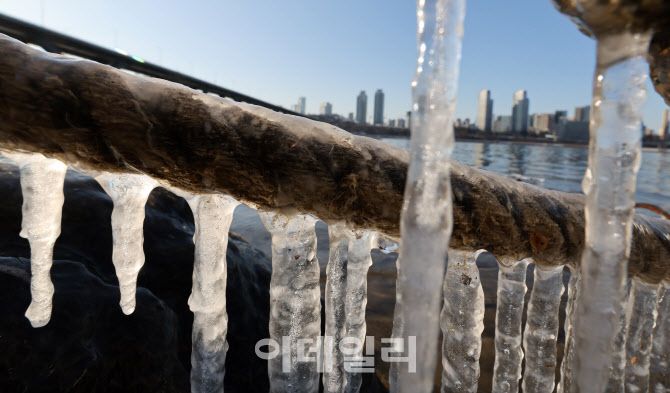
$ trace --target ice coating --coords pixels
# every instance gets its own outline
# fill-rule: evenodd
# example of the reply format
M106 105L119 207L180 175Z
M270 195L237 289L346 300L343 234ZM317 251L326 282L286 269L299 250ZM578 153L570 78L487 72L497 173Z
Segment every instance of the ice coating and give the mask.
M657 316L657 309L659 288L658 284L649 284L633 278L628 305L628 323L626 345L625 392L645 392L649 390L650 357L652 346L652 336Z
M478 382L480 373L479 360L481 352L482 342L481 335L484 328L484 295L476 262L479 255L485 251L481 250L475 253L454 251L450 252L447 270L444 280L444 302L440 317L440 325L443 334L442 355L442 393L455 392L477 392Z
M534 282L528 306L526 324L524 333L523 344L525 351L525 363L522 390L528 393L552 392L554 388L555 370L557 359L557 349L556 345L559 327L559 311L562 295L564 291L562 266L549 270L543 270L536 266L534 272Z
M367 275L372 262L370 251L377 240L377 234L369 231L348 231L347 235L349 239L348 250L347 276L346 280L347 285L345 305L346 323L346 337L351 337L363 344L366 336L366 327L365 314L367 302ZM362 377L361 373L350 372L345 370L346 384L345 393L358 393L362 383ZM358 358L362 357L363 345L355 349L358 349L352 358Z
M665 282L661 284L659 296L659 302L657 308L657 317L656 324L653 331L653 338L650 359L650 368L649 391L653 393L665 393L670 391L670 379L667 378L670 373L670 283Z
M327 268L327 277L325 289L325 318L324 365L323 377L324 393L343 393L346 381L345 375L343 354L340 348L340 344L345 334L347 316L345 306L347 295L347 266L348 240L346 236L347 230L343 223L329 225L330 253Z
M585 245L580 266L582 278L582 287L576 313L575 328L575 384L571 390L583 393L604 391L612 355L612 343L617 333L627 275L627 267L630 251L636 175L640 165L641 121L641 108L646 99L645 83L648 71L645 57L649 43L650 35L625 32L620 34L600 37L597 44L597 64L594 81L592 115L590 127L589 164L582 185L586 195L585 216Z
M508 266L499 263L500 270L498 275L497 304L495 326L495 358L492 389L493 393L503 393L518 392L521 375L521 367L524 355L521 345L522 341L521 333L522 325L522 317L524 306L524 298L527 290L526 281L526 273L529 260L523 260Z
M223 392L223 383L225 372L225 361L228 345L226 338L228 327L228 317L226 307L226 297L227 275L226 255L229 229L232 222L234 209L239 203L224 196L207 194L186 198L193 212L195 227L194 240L195 248L192 292L188 301L190 309L194 314L192 334L191 377L191 392L198 393Z
M143 226L145 215L145 206L149 195L158 183L147 175L106 173L95 177L105 191L112 199L114 206L111 218L113 242L113 251L112 258L118 279L121 296L120 304L123 312L127 315L133 313L136 304L135 299L137 276L144 263L145 259L143 248Z
M20 180L23 197L21 237L28 239L31 252L31 290L32 300L25 314L33 327L43 327L49 322L51 316L54 287L51 280L50 272L52 264L53 248L56 240L60 234L61 228L62 207L64 200L63 187L67 166L58 160L46 158L41 154L30 154L2 152L2 154L17 164L20 169Z
M413 103L410 160L405 188L404 202L400 225L402 241L399 260L398 283L400 309L404 326L402 338L407 345L410 337L416 337L416 372L411 371L411 363L402 363L398 368L398 389L402 392L426 393L432 391L434 370L436 366L435 349L438 345L438 320L442 300L441 289L445 266L445 260L453 223L451 185L449 179L449 160L454 143L453 126L453 115L456 103L464 15L465 11L464 0L422 0L417 3L418 41L418 53L416 73L412 85L412 97Z
M576 307L576 303L579 297L579 292L581 285L579 271L571 268L571 274L568 286L568 292L566 308L565 312L566 314L564 326L565 340L563 358L561 365L561 377L557 389L557 393L562 393L570 391L573 380L574 346L574 322Z
M319 279L320 275L316 252L315 218L305 215L289 217L279 213L261 212L260 216L265 226L272 236L272 274L270 286L270 320L269 324L270 338L276 341L279 346L278 356L269 360L268 367L271 392L317 392L319 387L319 369L315 360L321 327L321 312ZM299 361L298 356L299 352L309 359ZM302 346L297 340L307 340Z

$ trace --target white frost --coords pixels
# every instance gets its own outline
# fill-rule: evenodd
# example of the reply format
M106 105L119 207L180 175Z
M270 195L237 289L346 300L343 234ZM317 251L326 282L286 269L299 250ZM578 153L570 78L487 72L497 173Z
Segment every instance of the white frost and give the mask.
M143 248L143 226L145 215L145 207L149 194L157 186L157 182L146 175L107 173L99 175L95 178L111 198L114 204L111 220L113 240L113 252L112 257L118 279L121 296L120 304L123 312L127 315L131 314L135 308L135 298L137 279L138 274L144 263L145 259Z
M61 228L62 207L64 202L63 187L67 166L58 160L47 158L40 154L29 154L5 152L1 153L16 163L20 169L20 178L23 197L21 237L28 239L31 251L31 291L32 299L29 307L25 314L33 327L43 327L49 322L51 316L54 287L51 281L50 270L52 265L53 249L56 240L60 234Z

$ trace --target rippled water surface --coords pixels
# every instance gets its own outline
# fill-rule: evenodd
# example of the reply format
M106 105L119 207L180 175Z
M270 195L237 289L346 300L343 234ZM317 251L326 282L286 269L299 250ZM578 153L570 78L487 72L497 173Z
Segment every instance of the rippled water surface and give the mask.
M584 146L567 146L557 145L477 142L456 142L452 157L455 161L536 184L545 188L569 192L581 193L581 181L587 166L588 149ZM637 181L636 202L654 204L670 211L670 150L645 149ZM409 148L409 139L399 139L387 138L382 141L407 149Z

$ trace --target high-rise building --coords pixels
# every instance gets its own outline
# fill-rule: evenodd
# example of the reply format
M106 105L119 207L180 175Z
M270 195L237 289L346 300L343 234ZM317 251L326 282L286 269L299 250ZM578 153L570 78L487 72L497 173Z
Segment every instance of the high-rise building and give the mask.
M490 90L481 90L479 93L478 104L477 127L481 130L490 132L492 125L493 105L493 101L491 98Z
M664 110L663 113L662 123L660 131L660 138L661 140L670 139L670 128L669 130L670 124L669 125L670 119L670 110Z
M320 114L323 115L332 115L332 104L328 102L325 102L321 104L320 109Z
M383 125L383 121L384 115L383 117L384 105L384 94L382 90L378 89L375 94L374 108L374 112L373 125Z
M589 142L589 122L585 121L578 121L568 120L565 116L559 120L558 124L557 139L563 142Z
M354 116L353 112L349 112L348 119L350 121L354 121Z
M554 114L548 114L538 114L534 115L535 119L534 120L534 126L535 132L539 133L552 131L554 127Z
M588 122L590 119L590 106L583 106L581 107L576 107L575 110L574 120L577 121L584 121Z
M405 119L401 118L400 118L398 119L397 120L397 126L400 128L405 128L406 124L405 123Z
M412 112L410 111L409 110L406 114L406 124L407 128L411 129L412 125L412 120L411 122L412 116Z
M529 104L529 100L527 96L527 92L524 90L519 90L514 93L513 97L512 120L512 132L517 133L528 133L528 122Z
M390 119L389 122L389 126L391 127L395 127L396 125L396 120L394 119Z
M298 102L296 106L296 110L295 111L301 114L306 114L306 98L304 97L299 97Z
M504 133L511 132L512 126L512 116L497 116L493 122L492 127L492 131L498 133Z
M365 91L361 91L357 98L356 115L356 122L360 124L366 124L367 106L367 96Z

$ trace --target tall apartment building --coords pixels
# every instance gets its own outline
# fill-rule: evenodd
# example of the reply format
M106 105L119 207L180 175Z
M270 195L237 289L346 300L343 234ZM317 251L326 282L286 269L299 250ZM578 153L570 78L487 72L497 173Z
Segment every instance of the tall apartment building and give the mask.
M384 115L383 117L384 105L384 94L382 90L378 89L375 94L374 108L374 112L373 125L383 125L383 121Z
M493 102L491 98L491 94L490 90L482 90L479 92L478 103L478 113L476 122L478 129L490 132L492 130Z
M367 96L365 91L361 91L357 97L356 114L356 122L360 124L366 124L367 108Z
M513 97L512 120L512 132L517 133L528 133L528 128L529 100L527 96L527 92L524 90L519 90L514 93Z

